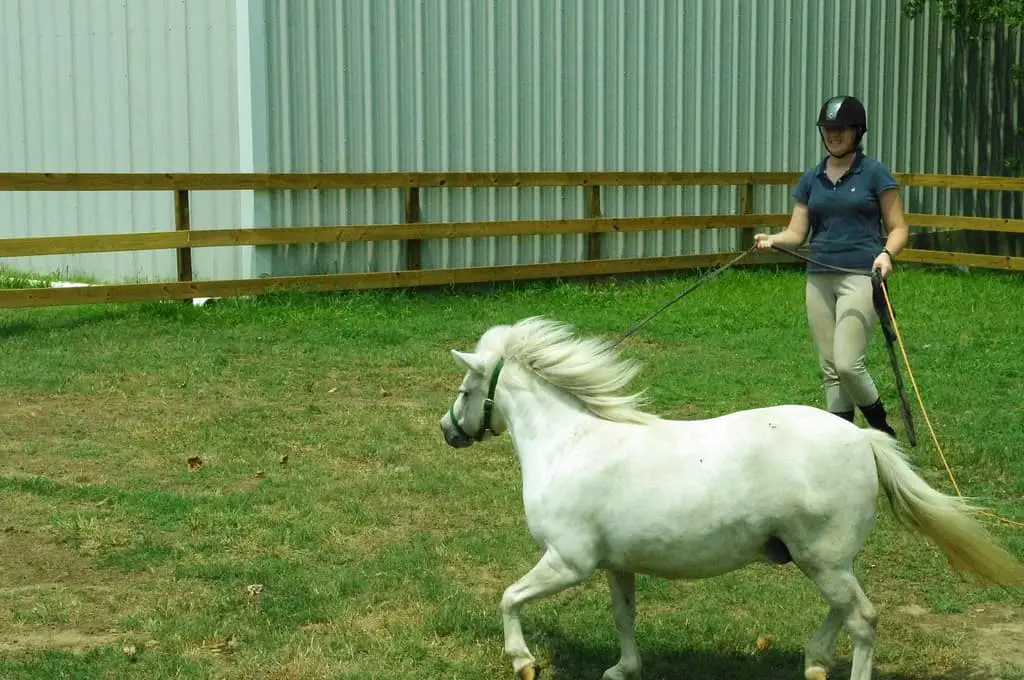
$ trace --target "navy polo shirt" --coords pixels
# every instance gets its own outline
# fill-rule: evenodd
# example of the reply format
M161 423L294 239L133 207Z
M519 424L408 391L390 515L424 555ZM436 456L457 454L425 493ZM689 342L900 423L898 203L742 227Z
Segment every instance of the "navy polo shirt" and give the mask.
M881 215L880 194L886 190L898 188L896 180L884 164L860 151L849 169L834 185L825 173L826 157L813 168L804 173L793 193L794 198L808 207L810 227L809 254L816 259L829 264L842 267L869 270L885 244L885 230ZM809 262L807 272L819 273L832 271Z

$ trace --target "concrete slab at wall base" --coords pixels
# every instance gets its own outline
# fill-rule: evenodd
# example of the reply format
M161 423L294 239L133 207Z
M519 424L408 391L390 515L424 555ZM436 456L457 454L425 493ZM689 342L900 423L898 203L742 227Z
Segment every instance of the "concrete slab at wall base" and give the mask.
M74 287L87 287L91 285L83 282L57 281L45 282L40 280L30 279L24 282L27 287L73 288ZM194 306L203 306L208 302L217 298L202 297L200 298L193 298L192 302Z

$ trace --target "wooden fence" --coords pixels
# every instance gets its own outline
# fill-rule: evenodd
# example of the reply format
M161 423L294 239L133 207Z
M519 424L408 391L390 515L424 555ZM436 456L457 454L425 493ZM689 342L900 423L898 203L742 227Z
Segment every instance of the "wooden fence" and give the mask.
M177 282L103 285L72 288L29 288L0 290L0 307L25 307L255 295L283 288L317 291L442 285L545 278L638 273L713 266L733 258L736 252L691 256L602 259L599 234L681 229L740 228L748 244L755 228L786 226L789 215L754 212L753 187L796 184L798 173L540 172L514 173L72 174L42 173L0 173L0 191L166 191L174 194L174 231L0 239L0 257L169 249L177 250ZM311 191L340 189L393 189L405 192L405 222L398 224L191 230L190 225L190 191L284 190ZM191 249L200 247L384 241L397 240L407 242L405 269L398 271L300 276L276 276L236 280L193 281ZM585 216L578 219L421 223L419 193L421 188L550 187L576 188L585 192ZM587 259L583 261L445 269L422 269L421 242L427 239L541 234L587 234ZM681 186L727 186L735 188L738 214L608 218L601 214L600 187ZM1024 192L1024 178L896 173L901 186ZM899 260L918 263L1024 270L1024 258L907 248ZM1024 220L910 213L906 220L913 227L1024 233ZM743 261L749 265L789 261L787 256L758 252Z

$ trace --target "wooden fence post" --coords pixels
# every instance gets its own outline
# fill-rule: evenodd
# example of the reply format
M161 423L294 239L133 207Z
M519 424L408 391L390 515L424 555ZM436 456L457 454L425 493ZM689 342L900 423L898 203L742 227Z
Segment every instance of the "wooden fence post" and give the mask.
M420 223L422 218L418 187L412 187L405 190L405 223ZM407 248L406 261L406 268L409 270L419 270L422 265L422 241L419 239L410 239L406 241Z
M587 198L585 212L585 218L598 218L602 217L600 194L600 186L592 185L586 188L586 194ZM587 243L587 260L597 260L601 258L600 239L600 233L596 232L592 232L588 234Z
M188 190L174 190L175 226L175 231L190 231L190 203ZM179 282L193 281L192 257L191 247L177 248L177 273Z
M753 193L754 185L750 183L739 185L739 213L745 215L753 214ZM755 228L743 228L740 232L740 249L745 250L751 247L754 242Z

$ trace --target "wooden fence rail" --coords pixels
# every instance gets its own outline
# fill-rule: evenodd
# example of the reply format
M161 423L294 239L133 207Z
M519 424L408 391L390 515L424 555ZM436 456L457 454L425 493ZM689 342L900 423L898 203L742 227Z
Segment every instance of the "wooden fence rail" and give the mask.
M786 225L790 216L781 214L720 215L532 220L395 224L315 227L285 227L242 229L179 230L168 232L60 236L40 238L13 238L0 240L0 257L21 256L254 245L278 245L308 243L341 243L420 239L440 239L545 234L592 234L704 228L747 228Z
M222 174L0 173L0 191L171 191L174 198L174 231L0 239L0 257L171 249L177 250L178 282L106 285L77 288L0 290L0 308L260 294L283 287L311 290L330 290L459 284L506 280L635 273L713 266L736 254L620 259L601 259L599 234L685 229L740 228L749 241L755 228L786 226L789 214L760 214L753 211L754 186L792 185L800 178L798 173L728 173L618 172L537 173L346 173ZM333 190L338 189L392 189L404 191L404 224L259 228L191 229L190 192L236 190ZM208 247L385 241L402 240L408 245L405 271L211 281L192 281L192 248ZM585 216L577 219L423 223L419 196L422 189L467 187L573 187L585 190ZM450 269L422 269L421 244L423 240L534 234L587 234L587 261ZM601 214L601 186L727 186L736 188L738 214L646 217L609 217ZM1024 178L986 177L896 173L896 178L904 186L1024 192ZM1024 233L1024 220L908 213L910 226L1015 233ZM1024 270L1024 258L908 249L900 256L903 261ZM792 260L775 254L757 253L744 262L754 264Z
M651 172L485 172L331 173L0 173L0 191L110 191L303 190L435 188L630 186L700 186L795 185L801 173L789 172ZM990 176L929 174L918 173L892 173L902 186L1009 191L1024 191L1024 178Z

